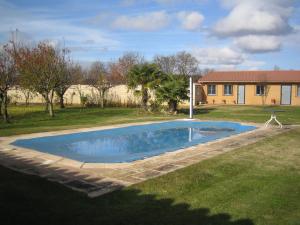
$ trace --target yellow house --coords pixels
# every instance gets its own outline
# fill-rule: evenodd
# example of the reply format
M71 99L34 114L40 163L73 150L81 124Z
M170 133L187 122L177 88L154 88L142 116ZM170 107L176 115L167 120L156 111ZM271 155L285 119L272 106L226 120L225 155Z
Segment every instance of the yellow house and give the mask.
M283 71L280 70L276 71L240 71L212 72L201 78L199 80L195 88L195 102L201 104L227 104L231 105L234 104L257 105L296 105L300 106L300 71Z

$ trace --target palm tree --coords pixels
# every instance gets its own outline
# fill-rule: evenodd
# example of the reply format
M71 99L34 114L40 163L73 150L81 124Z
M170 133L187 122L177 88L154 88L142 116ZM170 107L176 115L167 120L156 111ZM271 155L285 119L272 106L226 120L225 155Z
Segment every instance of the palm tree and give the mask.
M164 75L160 70L157 65L153 64L145 63L141 64L139 64L132 67L128 73L126 79L128 88L134 90L137 95L141 96L141 105L143 109L147 109L147 104L150 97L149 91L150 89L154 89L160 84L162 79L164 79ZM141 87L139 91L135 91L137 87Z
M179 103L183 100L187 100L188 98L188 94L187 96L188 90L188 79L186 76L169 74L166 78L156 90L156 96L158 101L163 102L167 102L169 110L169 112L173 113L177 111L178 103Z

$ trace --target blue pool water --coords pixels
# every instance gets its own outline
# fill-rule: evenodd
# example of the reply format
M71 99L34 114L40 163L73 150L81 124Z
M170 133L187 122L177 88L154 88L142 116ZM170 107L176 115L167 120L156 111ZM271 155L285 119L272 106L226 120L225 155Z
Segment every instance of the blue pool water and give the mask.
M242 125L238 123L226 122L210 122L188 121L173 121L171 122L165 122L146 125L131 126L127 127L70 134L44 137L29 139L21 139L14 142L13 145L37 150L43 152L61 156L84 162L103 163L107 163L128 162L160 154L165 152L172 151L202 143L208 142L214 140L255 129L255 127Z

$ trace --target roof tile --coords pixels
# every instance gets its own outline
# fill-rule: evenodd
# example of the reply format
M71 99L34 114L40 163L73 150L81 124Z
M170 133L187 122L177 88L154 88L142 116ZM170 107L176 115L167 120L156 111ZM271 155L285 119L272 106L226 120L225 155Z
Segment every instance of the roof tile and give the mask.
M227 82L248 83L260 83L264 82L271 83L300 83L300 71L293 70L287 71L280 70L276 71L218 71L212 72L203 77L198 80L198 83L222 82Z

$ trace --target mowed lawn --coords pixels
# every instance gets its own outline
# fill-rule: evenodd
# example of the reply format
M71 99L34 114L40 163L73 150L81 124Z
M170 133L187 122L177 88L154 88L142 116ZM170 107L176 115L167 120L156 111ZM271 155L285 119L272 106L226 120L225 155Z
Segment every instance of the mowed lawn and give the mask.
M4 124L1 120L0 125L0 136L6 136L20 134L39 132L58 130L87 127L117 124L125 123L140 122L160 120L169 119L174 117L160 113L152 113L143 111L137 108L106 108L102 109L97 107L93 108L69 107L62 109L55 109L55 116L52 118L48 116L47 112L44 111L44 106L40 105L27 106L29 107L21 106L13 106L9 107L9 112L11 116L11 120L9 124Z
M277 110L282 112L275 112L279 120L284 124L300 124L300 107L292 106L241 106L237 105L229 106L225 106L200 106L195 109L195 117L201 119L224 120L228 120L246 122L252 122L263 123L270 118L271 110Z
M300 128L288 132L230 152L154 179L93 199L88 199L85 195L68 189L59 184L50 182L38 177L25 175L0 167L0 218L1 224L26 224L93 225L127 224L132 225L140 224L151 225L239 225L300 225Z
M50 182L44 179L15 172L0 166L0 223L5 225L14 224L61 224L79 225L120 224L191 225L195 224L224 225L300 225L300 127L288 132L233 151L151 180L93 199L87 198L84 194L70 190L59 184ZM62 110L56 109L56 116L50 119L41 106L10 106L11 124L0 123L0 136L46 131L125 123L185 118L189 115L187 109L181 109L178 115L168 115L161 113L148 113L135 108L106 108L108 109L69 107ZM265 122L271 114L265 110L275 107L236 106L200 106L195 111L195 118L210 120L227 120L249 122ZM300 124L300 107L276 107L274 108L285 111L278 113L279 119L285 124Z
M0 125L0 136L5 136L28 133L48 131L67 129L107 125L125 123L151 121L186 118L188 117L188 109L182 108L177 115L170 115L162 113L154 113L146 112L136 108L107 108L103 109L97 108L91 108L69 107L65 109L56 109L56 113L54 118L50 118L44 110L43 106L37 105L28 107L22 106L9 106L9 112L11 116L11 124L4 124L1 120ZM279 120L286 124L300 124L300 107L282 107L278 106L274 107L248 106L198 106L195 110L195 118L209 120L227 120L249 122L257 122L262 123L269 119L271 113L266 110L274 109L285 111L278 113Z

